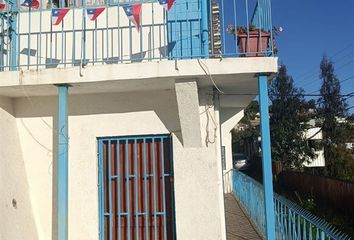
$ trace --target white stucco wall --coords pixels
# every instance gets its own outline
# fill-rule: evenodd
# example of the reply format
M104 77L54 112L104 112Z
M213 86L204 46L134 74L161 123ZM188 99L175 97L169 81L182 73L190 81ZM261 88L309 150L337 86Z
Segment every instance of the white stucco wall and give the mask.
M27 180L27 173L25 169L16 123L13 110L13 102L10 98L0 97L0 240L24 239L33 240L37 240L37 230L31 204L32 202L29 193L29 188Z
M69 239L80 240L97 240L98 232L97 137L114 136L173 133L174 170L175 178L176 219L177 239L208 239L212 240L225 239L224 212L222 193L222 183L221 162L217 161L216 143L209 142L207 147L205 139L208 131L210 139L215 136L214 127L206 114L206 103L210 114L215 114L210 94L199 90L199 108L201 125L202 147L190 148L184 148L179 138L181 133L175 91L170 89L163 91L95 94L87 95L71 95L69 105ZM55 217L55 191L53 181L56 165L56 133L57 101L56 96L48 97L15 98L14 103L14 109L22 152L27 174L34 215L39 236L34 239L44 240L56 239Z

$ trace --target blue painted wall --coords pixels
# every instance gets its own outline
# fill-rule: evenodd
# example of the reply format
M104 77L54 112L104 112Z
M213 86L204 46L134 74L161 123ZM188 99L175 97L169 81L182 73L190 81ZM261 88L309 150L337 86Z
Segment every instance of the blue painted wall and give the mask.
M177 0L169 12L167 17L168 21L168 35L169 51L171 59L184 59L200 57L202 55L202 51L201 44L202 46L201 35L201 0Z

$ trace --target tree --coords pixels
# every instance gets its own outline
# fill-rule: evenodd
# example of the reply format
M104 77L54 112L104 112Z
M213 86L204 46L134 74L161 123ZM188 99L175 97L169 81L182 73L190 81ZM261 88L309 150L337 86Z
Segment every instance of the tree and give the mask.
M232 131L233 142L238 144L242 152L246 154L251 158L258 156L259 152L258 151L258 139L260 135L259 121L257 121L259 113L259 106L258 101L254 100L245 108L244 113L244 117L240 120L239 125L238 123L239 128ZM237 150L240 151L240 149Z
M321 62L320 67L321 72L320 75L320 79L322 79L322 85L320 91L321 96L318 101L319 105L319 115L323 120L323 126L322 128L328 138L332 141L338 143L344 138L339 138L337 133L339 125L338 122L338 118L343 118L346 114L346 104L340 95L341 91L340 83L336 75L335 75L333 63L325 56L324 56Z
M307 123L309 119L309 115L308 106L313 107L313 102L307 103L303 96L303 90L296 88L294 85L292 77L287 74L287 70L285 65L282 64L277 75L270 85L271 114L270 119L270 128L272 147L272 158L277 161L281 161L286 168L295 168L300 169L303 167L303 163L308 161L315 156L314 151L308 144L305 134L308 127Z
M322 127L324 139L324 152L326 163L326 170L325 174L332 177L350 180L350 179L354 180L354 164L351 156L345 147L345 143L350 137L349 135L351 131L347 131L352 127L344 120L347 114L346 109L346 103L341 94L341 89L340 82L335 73L333 63L324 55L320 65L320 79L322 79L322 85L320 91L321 96L318 100L319 108L319 116L322 121Z

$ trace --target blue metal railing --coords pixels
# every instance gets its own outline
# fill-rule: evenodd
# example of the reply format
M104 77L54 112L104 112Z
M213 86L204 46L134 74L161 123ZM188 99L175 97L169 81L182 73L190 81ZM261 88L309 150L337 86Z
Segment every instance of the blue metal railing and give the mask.
M129 21L122 7L128 1L116 0L38 0L40 7L36 9L20 6L21 1L1 0L7 3L6 9L0 13L0 71L94 65L99 64L110 64L134 62L200 58L269 56L273 54L271 26L271 11L270 0L176 0L171 10L167 12L159 4L157 0L132 0L131 3L143 3L140 25L140 31L136 31L134 24ZM59 26L51 25L51 10L57 6L71 9ZM90 21L86 15L86 9L100 6L105 7L105 11L94 21ZM252 23L257 26L255 31L248 26ZM234 26L234 32L228 32L228 26ZM237 26L242 27L243 33L239 32Z
M331 240L329 239L348 240L352 238L324 221L298 206L294 203L274 193L276 232L276 239L281 240L297 239L306 240ZM239 171L235 170L233 172L233 194L240 203L261 235L265 236L265 225L264 202L264 193L262 185L258 182Z
M271 10L271 0L245 0L241 1L235 0L219 0L220 5L220 9L222 45L222 53L224 57L243 57L268 56L273 55L274 42L273 40Z

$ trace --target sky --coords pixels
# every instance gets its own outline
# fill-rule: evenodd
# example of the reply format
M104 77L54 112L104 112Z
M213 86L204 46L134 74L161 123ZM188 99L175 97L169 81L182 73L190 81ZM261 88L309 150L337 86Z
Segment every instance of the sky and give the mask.
M325 54L332 59L337 76L341 82L342 94L354 93L354 0L272 0L272 11L273 25L279 27L283 27L284 31L277 37L276 41L279 51L278 55L279 61L287 66L288 72L293 78L296 86L304 89L306 93L319 94L321 82L319 78L319 65L323 55ZM348 107L354 106L354 97L347 100ZM350 108L349 112L354 113L354 108Z

